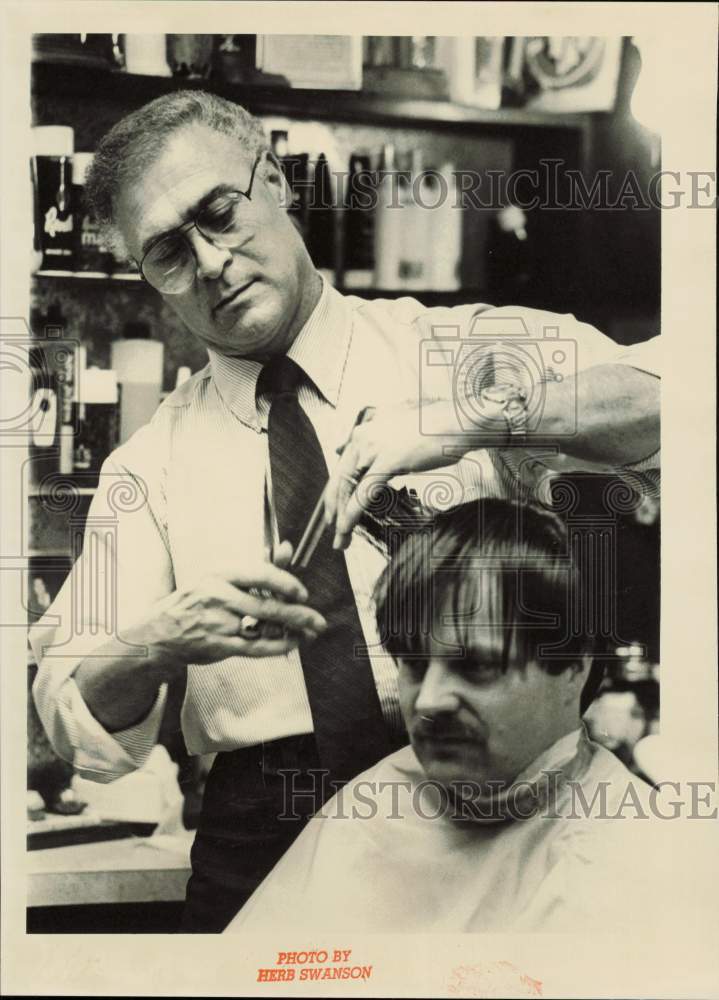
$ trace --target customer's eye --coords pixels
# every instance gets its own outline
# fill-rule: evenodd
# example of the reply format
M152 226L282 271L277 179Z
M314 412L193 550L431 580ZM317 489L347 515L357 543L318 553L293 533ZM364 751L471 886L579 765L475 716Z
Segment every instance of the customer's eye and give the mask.
M501 663L494 661L481 661L475 664L475 668L478 678L481 683L490 683L498 679L503 672Z
M423 676L427 669L428 661L426 657L420 656L412 656L406 658L402 657L398 659L398 663L401 669L413 677L419 677Z
M501 663L497 661L476 659L472 657L459 660L456 665L457 671L474 683L484 684L494 682L502 674L502 667Z

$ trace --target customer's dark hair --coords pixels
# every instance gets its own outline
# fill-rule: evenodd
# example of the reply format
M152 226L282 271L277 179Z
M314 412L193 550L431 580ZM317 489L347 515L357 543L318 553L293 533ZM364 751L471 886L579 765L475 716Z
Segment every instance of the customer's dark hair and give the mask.
M548 672L557 674L595 652L594 634L580 625L585 619L581 569L572 558L565 526L558 516L540 507L495 499L488 499L465 504L436 516L430 527L409 537L389 564L378 583L375 594L377 620L383 645L397 660L428 656L433 642L433 626L442 614L442 639L452 643L445 655L472 659L472 650L481 637L483 649L488 643L506 671L512 660L524 664L534 661Z
M135 182L146 167L153 162L162 146L170 135L186 125L199 124L232 137L253 157L269 147L261 122L239 105L203 91L180 90L156 99L121 119L100 141L86 178L85 196L106 236L114 245L122 245L114 223L114 208L117 195L124 182Z

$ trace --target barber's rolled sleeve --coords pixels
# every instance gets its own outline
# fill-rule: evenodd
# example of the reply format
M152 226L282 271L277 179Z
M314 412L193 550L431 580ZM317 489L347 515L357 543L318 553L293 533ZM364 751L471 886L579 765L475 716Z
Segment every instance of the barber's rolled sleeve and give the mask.
M660 378L662 373L661 336L656 336L650 339L626 348L620 348L619 352L613 360L614 363L627 365Z
M162 685L150 711L142 721L127 729L110 734L91 714L73 678L69 677L62 683L52 699L52 704L44 703L51 709L41 714L51 723L46 726L53 745L60 755L72 763L76 772L85 778L104 783L114 780L142 766L148 758L157 740L166 701L166 685ZM45 699L37 685L33 693L38 705Z
M122 639L127 627L143 617L151 605L175 588L162 511L163 502L156 448L152 449L152 424L111 455L101 469L99 485L87 515L83 548L70 574L45 616L30 630L30 641L39 667L32 691L40 719L57 754L72 764L84 777L99 781L110 781L143 765L157 740L166 698L166 685L161 686L153 705L144 718L125 730L109 733L91 713L73 677L78 665L112 637ZM143 656L142 648L135 647L136 655Z

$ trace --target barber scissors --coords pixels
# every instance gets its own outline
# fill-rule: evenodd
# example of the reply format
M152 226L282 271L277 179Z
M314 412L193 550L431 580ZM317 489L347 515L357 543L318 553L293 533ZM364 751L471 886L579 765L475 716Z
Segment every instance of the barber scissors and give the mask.
M288 570L303 571L307 568L327 527L324 514L327 485L325 485L306 525L288 566ZM240 621L239 633L243 638L256 639L261 637L278 638L282 635L282 628L278 624L262 622L252 615L243 615ZM352 430L359 425L372 419L376 407L367 406L360 411L353 425ZM340 457L351 438L351 433L338 451ZM272 596L265 592L258 592L258 596Z

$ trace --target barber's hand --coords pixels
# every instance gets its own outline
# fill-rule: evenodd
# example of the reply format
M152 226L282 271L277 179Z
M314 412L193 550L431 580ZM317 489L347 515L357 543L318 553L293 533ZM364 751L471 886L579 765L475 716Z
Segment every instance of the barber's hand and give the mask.
M395 476L437 468L455 463L461 455L481 445L476 436L459 433L454 401L438 401L421 405L432 408L431 419L432 434L422 433L420 427L420 410L416 401L389 408L377 410L371 418L355 427L347 443L342 449L338 464L331 473L326 493L325 512L327 523L335 529L334 548L346 548L349 544L352 531L360 519L363 508L369 505L374 489Z
M225 575L208 576L193 586L177 590L156 604L144 631L148 641L167 659L196 664L210 663L232 656L258 657L283 654L296 647L301 638L314 639L327 628L324 617L307 605L308 593L300 581L278 565L263 563L254 568ZM248 615L277 627L268 636L266 629L255 636L242 636L241 620ZM275 561L286 564L292 551L286 542L278 551ZM258 597L258 591L272 595Z

